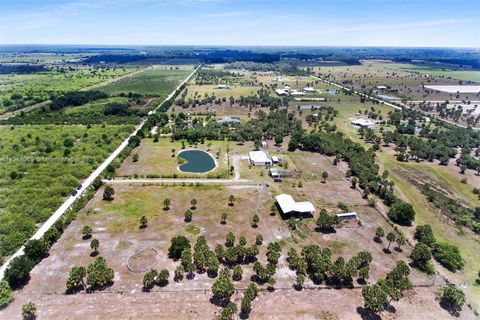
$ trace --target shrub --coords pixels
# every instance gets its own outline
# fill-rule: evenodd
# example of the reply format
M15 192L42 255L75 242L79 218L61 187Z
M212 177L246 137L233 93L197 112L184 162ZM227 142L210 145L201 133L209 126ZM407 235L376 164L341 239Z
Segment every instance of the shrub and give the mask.
M464 264L464 260L461 256L459 249L454 245L446 243L435 243L433 250L433 255L436 260L446 268L451 271L454 272L463 268Z
M389 212L388 213L389 218L393 221L399 224L404 225L411 225L415 218L415 212L412 205L401 200L397 200L392 206Z
M191 247L189 240L184 236L176 236L171 239L171 244L168 250L168 254L170 258L175 259L179 259L181 256L184 249L190 249Z

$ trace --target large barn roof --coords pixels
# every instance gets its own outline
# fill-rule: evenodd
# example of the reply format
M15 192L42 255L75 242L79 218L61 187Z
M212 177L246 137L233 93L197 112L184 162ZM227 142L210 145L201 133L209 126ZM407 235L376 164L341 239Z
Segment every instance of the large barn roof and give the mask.
M292 197L292 196L286 194L282 194L275 197L283 213L295 212L304 213L311 213L315 211L315 209L311 202L295 202L295 201Z

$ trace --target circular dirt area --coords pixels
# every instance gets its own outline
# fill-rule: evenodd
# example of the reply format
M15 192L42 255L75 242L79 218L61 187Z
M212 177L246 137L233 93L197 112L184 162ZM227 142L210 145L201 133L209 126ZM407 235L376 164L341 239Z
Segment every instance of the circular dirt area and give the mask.
M156 267L159 261L159 254L157 249L153 248L146 248L130 256L127 260L127 267L130 271L135 272L145 272L151 269Z

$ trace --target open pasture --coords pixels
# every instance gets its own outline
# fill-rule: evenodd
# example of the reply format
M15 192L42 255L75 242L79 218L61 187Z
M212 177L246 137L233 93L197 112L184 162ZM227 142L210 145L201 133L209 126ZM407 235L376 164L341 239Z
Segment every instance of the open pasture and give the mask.
M174 89L188 74L192 72L194 66L187 65L185 66L154 66L151 68L146 69L142 72L136 73L130 77L127 77L104 86L99 90L101 90L110 95L130 94L128 93L138 94L143 96L164 97Z

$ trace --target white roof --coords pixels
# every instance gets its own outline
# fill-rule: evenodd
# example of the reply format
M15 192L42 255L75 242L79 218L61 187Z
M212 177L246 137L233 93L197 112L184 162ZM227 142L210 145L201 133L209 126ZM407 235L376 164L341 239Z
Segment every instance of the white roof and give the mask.
M288 92L286 90L282 89L276 89L275 92L279 95L288 95Z
M271 159L268 153L264 151L250 151L249 153L249 157L251 161L257 163L257 162L262 163L271 162Z
M312 87L305 87L303 90L303 91L308 92L313 92L316 90Z
M303 92L296 91L292 91L291 94L293 96L301 96L306 94Z
M342 217L353 216L357 216L357 213L355 212L351 212L349 213L340 213L335 215L338 217Z
M314 206L309 202L295 202L295 201L290 195L284 194L282 194L275 197L283 213L294 212L302 212L300 213L314 212L315 210Z
M280 161L279 160L277 156L272 156L272 161L276 162Z
M371 126L375 124L375 123L365 119L359 118L352 120L351 124L352 123L354 125L367 126Z
M386 89L388 88L384 85L380 85L375 87L378 89Z

